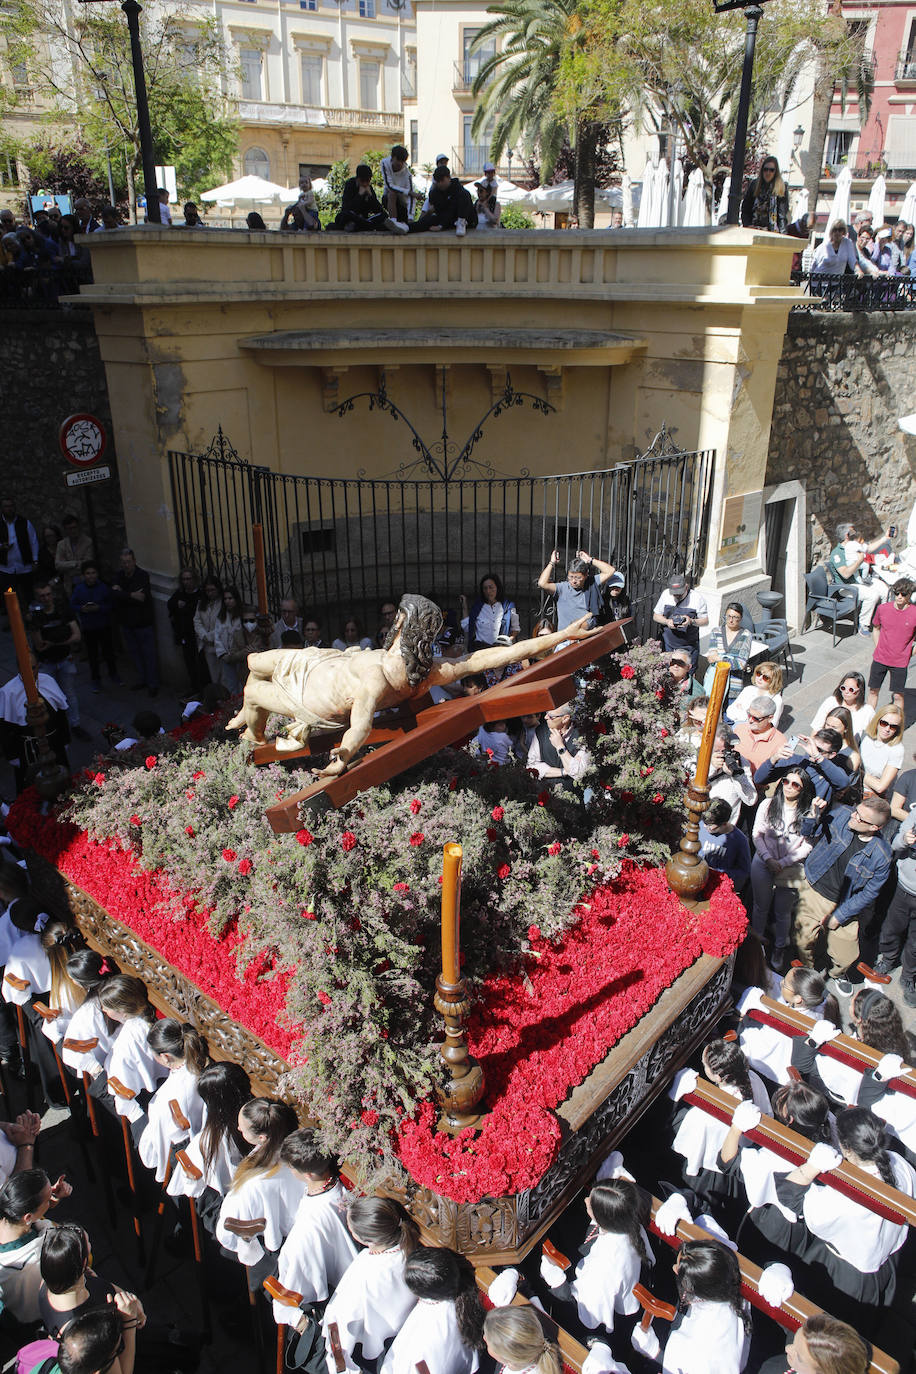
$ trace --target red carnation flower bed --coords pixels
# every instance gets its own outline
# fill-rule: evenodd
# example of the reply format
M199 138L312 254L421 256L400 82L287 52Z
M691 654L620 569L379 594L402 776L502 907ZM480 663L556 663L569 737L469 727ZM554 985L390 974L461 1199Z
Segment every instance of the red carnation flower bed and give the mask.
M12 805L7 822L10 833L21 845L32 848L166 959L235 1020L253 1032L281 1057L288 1060L296 1036L277 1021L284 1015L289 973L273 970L267 957L258 953L241 976L237 978L234 954L243 941L233 925L218 941L208 929L209 912L173 890L162 873L144 870L134 854L92 841L82 829L38 812L36 792L29 789ZM186 916L175 919L163 914L178 895Z
M556 946L529 932L536 957L525 961L531 990L518 978L499 974L487 979L469 1020L469 1046L484 1068L487 1104L493 1104L479 1134L467 1130L454 1138L434 1130L438 1111L428 1102L401 1128L398 1155L415 1180L462 1203L534 1187L558 1154L562 1129L553 1111L654 1004L663 991L704 952L720 959L737 947L747 928L746 914L728 879L715 873L708 912L687 911L668 887L663 869L641 870L629 862L613 885L597 889L579 909L580 923Z

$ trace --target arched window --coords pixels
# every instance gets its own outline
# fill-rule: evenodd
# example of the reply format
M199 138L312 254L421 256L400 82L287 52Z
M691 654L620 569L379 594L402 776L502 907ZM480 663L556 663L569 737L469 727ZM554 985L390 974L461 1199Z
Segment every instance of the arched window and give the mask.
M252 147L245 152L243 162L245 175L252 175L260 177L266 180L270 180L270 162L268 154L261 147Z

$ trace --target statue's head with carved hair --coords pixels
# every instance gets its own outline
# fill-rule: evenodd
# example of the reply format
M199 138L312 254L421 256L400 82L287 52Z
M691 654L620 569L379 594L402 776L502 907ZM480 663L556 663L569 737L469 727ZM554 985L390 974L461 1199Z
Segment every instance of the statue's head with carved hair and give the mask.
M388 650L400 634L399 649L405 664L409 684L413 687L420 685L432 667L434 646L442 630L443 618L441 611L432 601L418 594L404 594L401 598L395 620L384 641L383 648Z

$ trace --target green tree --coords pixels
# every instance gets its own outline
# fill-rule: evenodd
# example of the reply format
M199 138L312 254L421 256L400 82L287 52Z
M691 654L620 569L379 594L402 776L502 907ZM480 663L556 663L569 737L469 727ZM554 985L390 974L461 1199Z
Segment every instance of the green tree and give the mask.
M124 167L129 205L135 214L137 182L142 165L128 30L124 16L106 6L85 5L66 12L49 0L18 0L22 44L30 45L38 86L55 105L57 117L67 117L95 153L96 165L110 156L113 164ZM237 127L227 100L222 94L228 73L227 58L217 22L178 7L166 11L147 8L142 16L141 33L156 163L175 165L180 196L197 198L202 190L229 175L237 148ZM65 62L39 60L42 41L67 58Z
M839 85L844 109L849 89L856 89L860 122L864 124L870 108L873 89L873 73L865 55L865 27L851 23L843 17L840 0L831 0L829 11L823 18L819 31L809 39L808 49L814 64L814 92L812 110L812 121L807 154L803 156L803 168L812 216L816 207L821 173L824 165L829 116L835 89Z

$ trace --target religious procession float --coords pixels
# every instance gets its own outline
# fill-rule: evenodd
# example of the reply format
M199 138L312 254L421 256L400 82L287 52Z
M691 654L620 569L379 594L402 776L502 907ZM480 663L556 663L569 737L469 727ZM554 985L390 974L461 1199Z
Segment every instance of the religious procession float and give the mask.
M705 801L701 775L687 796L691 819L682 853L670 862L684 829L685 757L665 663L653 647L626 647L618 624L536 659L478 695L433 706L423 692L438 671L415 642L402 691L377 690L368 715L358 686L343 705L319 697L291 710L274 656L260 654L239 715L198 718L146 745L107 756L52 802L29 788L9 812L9 832L27 850L41 891L70 910L90 942L143 979L160 1009L200 1027L215 1055L241 1062L260 1091L287 1098L359 1187L402 1196L429 1239L459 1249L481 1266L516 1261L529 1252L604 1157L710 1031L728 997L733 958L747 921L728 879L701 872L695 825ZM464 747L480 724L547 708L575 696L579 733L593 759L587 793L549 789L521 764L498 765ZM315 757L330 760L317 779L309 769ZM226 730L246 724L246 740Z

